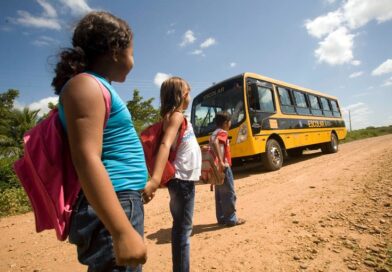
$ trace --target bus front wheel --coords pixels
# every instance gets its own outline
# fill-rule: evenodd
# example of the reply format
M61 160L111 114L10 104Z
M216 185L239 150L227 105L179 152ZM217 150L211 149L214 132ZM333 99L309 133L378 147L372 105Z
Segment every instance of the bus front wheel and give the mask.
M283 153L280 145L276 140L272 139L269 139L266 145L266 152L265 152L263 160L264 166L268 171L274 171L278 170L282 167L283 161Z
M326 154L330 154L338 152L338 139L335 133L331 133L331 141L322 145L321 148L322 152Z

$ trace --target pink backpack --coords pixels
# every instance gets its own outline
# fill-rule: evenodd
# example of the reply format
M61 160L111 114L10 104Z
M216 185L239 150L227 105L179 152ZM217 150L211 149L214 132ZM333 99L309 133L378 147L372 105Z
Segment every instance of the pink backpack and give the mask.
M78 196L80 190L80 186L75 168L72 161L67 137L60 120L59 116L58 109L53 109L47 118L25 133L24 138L24 156L14 163L14 169L21 183L29 198L35 217L36 231L40 232L46 229L55 229L58 240L64 241L68 237L70 217L72 213L72 208ZM106 114L105 119L105 127L109 117L111 105L111 96L108 90L92 75L85 73L83 75L89 76L95 79L98 83L103 94L105 101Z

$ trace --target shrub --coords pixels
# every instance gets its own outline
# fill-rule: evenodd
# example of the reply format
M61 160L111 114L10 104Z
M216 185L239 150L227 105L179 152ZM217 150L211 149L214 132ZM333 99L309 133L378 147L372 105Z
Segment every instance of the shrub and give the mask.
M31 211L31 208L30 203L26 194L23 189L24 188L9 188L0 191L0 216L5 216L18 214L25 213Z
M5 158L0 158L0 191L5 189L12 188L20 188L20 184L14 172L12 167L14 162L16 159L16 157L9 157Z

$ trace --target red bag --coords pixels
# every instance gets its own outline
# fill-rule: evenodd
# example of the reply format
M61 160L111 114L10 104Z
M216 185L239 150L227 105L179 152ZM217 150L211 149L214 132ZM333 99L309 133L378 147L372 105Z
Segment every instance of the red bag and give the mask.
M24 154L22 158L15 162L14 169L30 201L35 217L36 231L40 232L46 229L55 229L58 240L64 241L68 237L69 229L70 217L72 213L72 208L77 198L80 188L80 184L72 160L67 137L60 120L58 110L55 109L50 112L49 116L24 134ZM93 77L98 83L104 97L106 113L105 120L105 126L110 114L111 102L111 96L108 90L94 77L88 74L84 75Z
M158 153L160 144L164 134L163 129L163 121L154 124L150 126L141 132L141 141L144 151L147 168L150 175L150 177L153 173L157 154ZM162 175L160 186L164 186L174 177L175 173L175 168L173 164L176 156L177 150L182 140L185 131L187 126L187 121L185 117L182 123L174 150L170 150L169 157Z
M216 155L210 143L201 147L202 160L201 177L202 178L200 178L203 183L215 185L222 185L224 182L225 175L219 163L218 157Z

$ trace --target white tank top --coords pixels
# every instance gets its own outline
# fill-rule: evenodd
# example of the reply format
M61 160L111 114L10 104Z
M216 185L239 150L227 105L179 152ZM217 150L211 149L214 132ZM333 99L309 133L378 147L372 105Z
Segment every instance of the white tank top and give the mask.
M174 164L176 171L175 178L183 180L192 181L198 181L200 177L201 173L201 152L200 147L196 139L192 125L189 121L187 127L185 131L181 142L178 148Z

